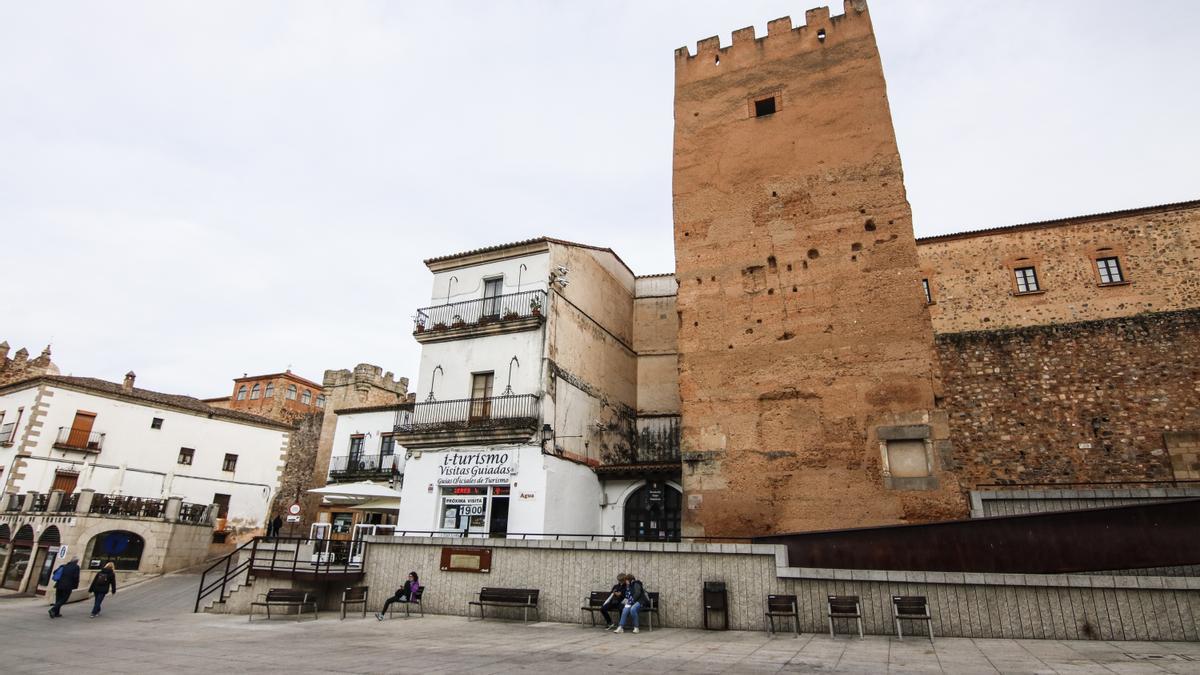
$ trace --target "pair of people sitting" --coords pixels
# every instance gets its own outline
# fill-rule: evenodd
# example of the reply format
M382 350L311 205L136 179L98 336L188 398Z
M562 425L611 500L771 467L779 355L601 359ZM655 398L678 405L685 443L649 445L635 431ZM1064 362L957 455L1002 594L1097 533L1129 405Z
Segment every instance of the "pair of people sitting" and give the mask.
M648 604L649 599L645 591L643 583L632 574L624 573L618 575L617 582L612 588L610 594L600 608L600 612L606 623L606 630L611 630L615 633L624 633L625 626L632 624L632 633L639 633L639 613L642 607ZM609 612L619 608L621 613L618 622L614 624Z
M391 605L396 602L408 602L417 597L420 589L418 574L414 571L409 573L406 581L402 587L396 590L394 595L386 600L381 611L376 614L376 618L380 621L384 620Z

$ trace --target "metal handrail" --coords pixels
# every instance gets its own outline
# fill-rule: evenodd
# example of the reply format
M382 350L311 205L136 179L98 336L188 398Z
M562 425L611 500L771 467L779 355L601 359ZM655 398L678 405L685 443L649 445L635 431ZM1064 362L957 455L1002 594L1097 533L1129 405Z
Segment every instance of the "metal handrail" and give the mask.
M54 444L56 447L97 452L101 450L105 434L100 432L93 432L88 430L69 427L58 427L58 433Z
M532 290L518 293L487 297L418 309L414 318L414 334L429 333L461 329L476 326L482 326L535 317L543 318L547 295L545 290Z
M380 536L427 536L445 538L451 537L464 538L503 538L527 540L547 539L558 540L644 542L687 543L750 543L754 541L753 537L703 536L699 537L682 537L678 539L662 539L654 537L614 534L554 533L532 533L510 532L499 534L480 533L463 530L405 530L395 529L392 534Z
M393 453L388 455L378 454L371 455L359 454L332 456L330 463L330 473L345 473L391 471L396 471L401 458Z
M79 498L79 493L64 494L58 506L58 512L73 512L77 509Z
M505 428L536 426L540 419L539 396L532 394L517 394L513 395L414 403L411 422L398 424L394 428L395 433L411 433L427 431L446 431L472 429Z

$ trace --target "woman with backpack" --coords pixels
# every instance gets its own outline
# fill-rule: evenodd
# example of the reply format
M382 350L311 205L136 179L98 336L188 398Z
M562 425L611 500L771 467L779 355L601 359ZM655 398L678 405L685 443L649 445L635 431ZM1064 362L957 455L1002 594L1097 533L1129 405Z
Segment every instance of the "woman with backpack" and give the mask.
M95 618L101 613L101 606L106 596L110 590L115 596L116 590L116 583L114 566L112 562L108 562L95 575L90 585L89 590L94 596L94 603L90 618Z

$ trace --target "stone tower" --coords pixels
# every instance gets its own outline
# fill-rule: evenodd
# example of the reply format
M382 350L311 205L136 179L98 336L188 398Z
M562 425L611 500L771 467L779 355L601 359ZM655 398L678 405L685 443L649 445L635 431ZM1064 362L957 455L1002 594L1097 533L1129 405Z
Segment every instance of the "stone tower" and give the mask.
M676 50L673 198L678 294L685 536L745 535L963 517L968 512L954 477L945 470L950 459L944 415L934 409L938 391L931 324L920 285L915 241L880 60L866 3L846 0L844 15L831 16L827 7L807 11L804 26L794 28L789 17L769 22L767 37L756 38L753 26L733 32L731 45L722 49L717 36L699 42L694 56L686 47Z

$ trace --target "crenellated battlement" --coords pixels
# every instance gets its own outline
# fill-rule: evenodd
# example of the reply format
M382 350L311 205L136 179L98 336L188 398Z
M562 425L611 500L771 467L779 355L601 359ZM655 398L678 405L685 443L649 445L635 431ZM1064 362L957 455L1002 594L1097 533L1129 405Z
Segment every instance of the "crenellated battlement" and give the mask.
M843 0L844 13L832 17L829 7L818 7L805 11L805 24L793 27L791 17L784 17L769 21L766 36L757 37L755 28L751 26L733 31L731 44L722 48L719 35L698 41L694 55L687 46L678 48L675 52L677 74L685 71L693 78L711 77L722 71L749 65L765 57L773 57L780 54L821 49L836 44L842 40L872 33L866 0Z

